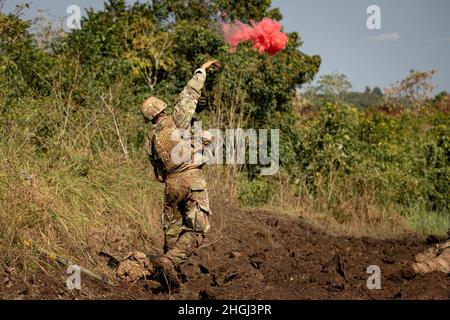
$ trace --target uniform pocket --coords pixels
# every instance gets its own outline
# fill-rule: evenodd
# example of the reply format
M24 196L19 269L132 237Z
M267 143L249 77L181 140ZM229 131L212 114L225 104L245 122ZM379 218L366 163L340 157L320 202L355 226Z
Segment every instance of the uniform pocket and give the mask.
M194 192L206 191L206 186L207 188L206 181L203 176L204 175L195 175L187 178L187 181L186 181L190 186L191 191Z
M206 182L204 181L197 181L191 184L191 191L196 192L205 191L206 189Z
M187 207L186 218L185 222L187 227L192 230L196 232L200 232L205 234L209 231L210 227L209 216L211 213L209 206L208 193L204 190L200 191L196 191L191 193L188 201Z
M191 231L206 234L210 229L209 214L202 209L197 205L187 212L185 219L185 225L183 229L186 231Z

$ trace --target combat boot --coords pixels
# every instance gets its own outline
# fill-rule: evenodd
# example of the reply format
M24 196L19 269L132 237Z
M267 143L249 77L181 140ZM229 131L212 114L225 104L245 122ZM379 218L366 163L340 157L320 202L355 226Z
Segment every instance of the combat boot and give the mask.
M161 284L166 286L170 289L179 289L181 284L174 264L170 259L164 256L159 257L153 257L152 261L160 279Z

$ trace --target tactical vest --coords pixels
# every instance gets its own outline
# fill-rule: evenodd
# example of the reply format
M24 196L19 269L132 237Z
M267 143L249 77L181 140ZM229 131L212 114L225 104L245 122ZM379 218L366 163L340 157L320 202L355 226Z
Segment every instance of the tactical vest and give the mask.
M166 174L170 174L182 165L178 160L176 164L172 158L172 152L174 148L181 149L180 144L183 143L183 138L179 136L173 136L174 131L179 129L173 123L169 125L164 127L159 131L155 132L153 136L152 143L153 151L157 156L161 162L164 170Z

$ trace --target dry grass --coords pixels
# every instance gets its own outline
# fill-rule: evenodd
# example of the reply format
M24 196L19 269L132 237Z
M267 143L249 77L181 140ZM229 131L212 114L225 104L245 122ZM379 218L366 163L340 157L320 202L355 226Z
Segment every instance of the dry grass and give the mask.
M415 234L428 234L432 232L446 233L445 227L448 223L443 223L441 227L433 226L419 230L413 225L394 208L384 208L377 204L376 190L366 190L364 194L353 194L344 188L338 188L334 197L336 201L329 201L326 196L313 196L308 194L305 187L292 185L287 177L280 174L277 179L277 185L276 190L268 203L263 206L268 211L295 217L302 217L307 219L316 226L334 235L343 235L359 237L366 236L378 238L400 237Z
M288 177L281 173L272 181L273 187L273 193L268 202L256 207L246 205L237 199L239 194L239 185L243 178L238 175L231 178L227 169L211 167L208 171L208 181L212 198L236 207L244 207L249 210L258 210L262 209L277 215L283 215L295 218L304 217L317 227L335 235L362 236L370 236L376 238L401 237L412 234L424 234L438 230L438 228L430 228L421 232L414 229L409 221L393 208L382 208L377 204L375 190L368 190L364 195L353 195L341 188L335 196L338 200L331 204L326 197L308 195L305 188L301 186L293 186ZM447 232L442 228L441 233Z
M300 199L293 197L291 202L285 198L284 201L278 200L273 200L266 206L269 211L280 211L291 216L300 216L306 218L319 228L324 229L328 232L335 235L343 235L359 237L368 236L378 238L400 237L414 233L411 227L403 217L396 210L381 209L375 204L370 202L370 197L357 197L344 201L339 205L327 207L323 205L327 199L317 198L313 199L307 198Z
M2 265L5 269L10 266L19 266L29 275L44 262L22 246L24 240L29 240L33 244L54 253L60 254L74 261L94 270L99 268L97 252L104 250L120 257L132 249L145 251L154 248L161 248L160 217L163 185L152 181L147 163L136 161L127 161L120 155L104 156L93 163L87 176L75 176L70 171L70 165L61 163L57 166L51 168L44 161L30 157L25 154L8 154L4 144L0 152L4 155L0 161L0 248Z

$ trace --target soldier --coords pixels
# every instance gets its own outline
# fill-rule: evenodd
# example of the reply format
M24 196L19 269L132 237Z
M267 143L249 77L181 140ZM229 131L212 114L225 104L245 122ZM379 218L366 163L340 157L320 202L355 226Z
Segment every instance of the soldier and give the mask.
M415 258L415 263L412 264L412 268L416 274L425 274L430 273L435 271L450 274L450 236L448 240L443 243L435 245L435 246L427 250L426 252L417 254Z
M440 272L450 274L450 229L447 233L447 237L437 237L432 235L427 238L427 243L435 245L424 252L416 254L414 263L409 263L399 266L402 268L398 271L398 275L402 278L411 279L418 275L423 275L434 272Z
M141 104L141 111L146 122L151 121L153 125L153 132L147 137L146 148L157 180L165 183L164 200L164 207L162 215L162 223L164 234L164 256L152 260L158 270L163 272L170 287L176 288L180 286L178 276L175 268L185 262L195 249L199 247L210 228L209 217L211 213L205 179L202 172L204 161L193 161L191 156L189 161L178 161L186 155L175 152L179 149L183 134L180 130L192 130L192 119L206 79L206 71L212 66L220 67L220 63L214 59L203 64L201 68L196 70L193 77L184 88L177 98L173 114L169 116L163 112L167 107L166 103L156 97L150 97ZM193 144L189 144L188 155L194 155L196 151Z

